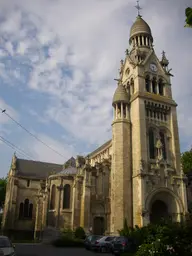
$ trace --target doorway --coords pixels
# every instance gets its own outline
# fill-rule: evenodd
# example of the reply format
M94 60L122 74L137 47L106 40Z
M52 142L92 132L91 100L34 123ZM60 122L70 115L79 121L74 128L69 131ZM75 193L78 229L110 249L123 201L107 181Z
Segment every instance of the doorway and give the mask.
M167 220L170 219L170 218L167 205L162 201L160 200L156 200L152 205L151 209L150 220L151 223L156 224L163 220Z
M94 218L93 229L93 234L96 235L103 235L105 231L105 224L104 217L96 217Z

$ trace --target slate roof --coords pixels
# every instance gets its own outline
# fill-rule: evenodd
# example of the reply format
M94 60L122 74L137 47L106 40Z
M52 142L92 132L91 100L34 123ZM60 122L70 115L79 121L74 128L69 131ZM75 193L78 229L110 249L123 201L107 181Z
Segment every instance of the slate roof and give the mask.
M50 174L52 172L58 173L63 169L63 165L56 164L43 162L34 161L30 160L20 159L17 158L17 167L18 173L17 175L21 176L34 178L41 179L46 179Z
M63 175L67 174L66 175L68 174L73 175L77 174L78 171L76 167L73 167L71 166L67 168L62 170L62 171L58 173L60 174L65 174Z
M95 150L89 154L87 155L90 157L91 157L106 147L110 145L108 144L110 144L112 140L110 140L108 141L99 147Z

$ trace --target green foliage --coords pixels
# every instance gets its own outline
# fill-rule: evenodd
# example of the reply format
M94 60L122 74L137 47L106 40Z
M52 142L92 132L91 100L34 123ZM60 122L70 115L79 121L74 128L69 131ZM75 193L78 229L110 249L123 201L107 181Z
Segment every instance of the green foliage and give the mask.
M187 172L192 171L192 150L188 151L187 151L183 153L182 152L181 158L181 162L183 166L183 169L184 173L189 173Z
M7 178L1 178L0 181L0 206L2 209L4 205L6 192Z
M75 234L74 232L75 238L81 239L85 239L86 235L84 229L81 227L77 227L75 230Z
M185 27L191 27L192 29L192 8L189 7L185 9L186 21L185 19L186 24Z
M118 230L120 236L126 236L127 237L132 236L133 229L128 227L127 220L126 218L124 221L124 226L122 230Z
M190 219L188 222L182 223L163 222L157 225L150 224L150 225L140 228L136 226L128 236L133 238L136 243L136 256L146 256L151 255L156 256L165 255L173 255L177 256L178 255L187 256L192 255L192 242L191 244L192 238L192 222Z
M139 248L136 254L136 256L147 256L151 255L156 256L164 256L175 255L175 252L173 248L169 246L164 244L160 239L157 239L157 240L149 244L142 244Z
M84 245L83 240L79 239L74 239L70 237L64 236L60 238L55 240L55 241L52 242L52 245L56 247L84 247Z
M74 237L74 232L70 229L63 229L61 232L63 237L65 237L73 239Z

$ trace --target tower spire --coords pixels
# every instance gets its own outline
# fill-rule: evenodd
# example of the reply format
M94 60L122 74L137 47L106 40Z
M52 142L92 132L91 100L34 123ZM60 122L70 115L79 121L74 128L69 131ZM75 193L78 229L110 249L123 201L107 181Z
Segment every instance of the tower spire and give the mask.
M141 16L140 11L142 8L140 6L139 0L137 0L137 5L135 6L138 11L138 16L142 17Z

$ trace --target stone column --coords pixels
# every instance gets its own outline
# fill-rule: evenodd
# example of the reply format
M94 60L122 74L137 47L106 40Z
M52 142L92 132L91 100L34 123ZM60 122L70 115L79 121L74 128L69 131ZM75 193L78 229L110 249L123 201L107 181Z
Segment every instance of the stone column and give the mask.
M62 180L60 186L57 186L58 192L59 192L58 199L58 207L57 212L56 225L57 230L60 226L60 219L61 205L61 192L63 189Z
M73 227L76 228L74 227L78 227L80 226L81 210L81 206L82 190L82 185L83 181L81 176L77 177L76 178L73 190L74 200L74 207L73 212L74 210L73 219Z
M35 224L34 235L34 239L36 240L40 239L40 234L42 230L42 209L43 211L42 202L42 196L40 193L38 196L37 194L36 203L37 203L36 208L36 215Z
M87 163L84 169L85 173L83 184L83 191L81 203L81 220L80 225L84 228L86 232L88 232L90 227L90 212L91 194L91 182L90 184L91 166L88 164Z

